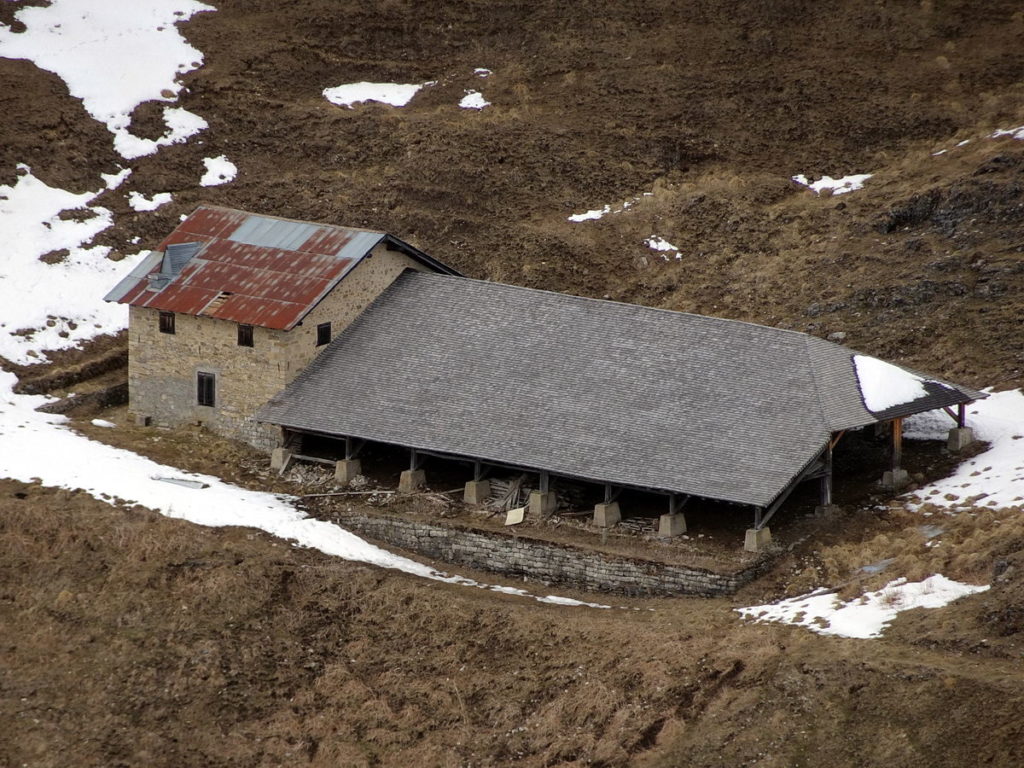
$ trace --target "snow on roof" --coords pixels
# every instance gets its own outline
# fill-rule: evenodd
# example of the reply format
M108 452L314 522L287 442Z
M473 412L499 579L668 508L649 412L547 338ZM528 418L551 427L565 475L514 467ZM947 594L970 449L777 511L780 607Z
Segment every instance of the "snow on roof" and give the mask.
M868 410L876 413L926 397L928 393L924 386L926 379L897 366L874 357L862 355L854 355L853 359L861 392Z

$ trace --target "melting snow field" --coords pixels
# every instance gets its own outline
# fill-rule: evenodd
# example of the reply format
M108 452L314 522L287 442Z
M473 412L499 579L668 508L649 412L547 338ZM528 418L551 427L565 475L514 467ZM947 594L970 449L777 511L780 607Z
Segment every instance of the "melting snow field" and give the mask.
M129 133L130 114L139 103L151 100L173 102L181 90L177 77L202 65L203 55L185 41L175 25L199 12L216 10L211 6L192 0L56 0L44 7L27 6L18 10L15 17L27 27L24 32L15 32L0 24L0 57L26 59L64 79L72 96L81 99L87 112L113 132L115 149L127 159L151 153L160 145L179 142L207 126L204 120L181 109L164 110L169 132L159 141L143 140Z
M482 93L478 91L467 91L465 95L459 102L459 107L467 109L474 109L479 110L491 105L487 102Z
M865 181L871 178L873 174L855 174L836 179L827 175L815 182L811 182L805 175L801 174L791 177L794 182L807 187L819 195L824 191L829 190L834 195L840 195L861 189Z
M881 636L884 629L900 612L914 608L938 608L964 596L988 590L989 586L975 586L958 583L939 575L934 575L920 582L908 583L903 579L894 580L881 589L846 602L840 601L833 592L821 591L771 604L735 609L745 617L759 621L787 623L805 627L817 633L856 638L873 638Z
M40 350L68 348L104 332L116 332L127 325L126 307L101 302L102 295L138 260L139 254L115 263L106 258L110 248L83 245L112 224L111 211L101 207L89 207L88 203L101 192L76 194L48 186L33 176L28 166L19 165L19 178L13 186L0 186L0 233L4 233L4 258L0 266L0 355L22 365L43 360ZM40 256L65 252L63 260L50 264L40 261ZM60 213L67 210L81 211L81 220L60 218Z
M1024 394L1019 390L989 393L989 398L970 405L967 412L967 425L973 429L977 438L991 444L989 449L962 463L951 477L930 484L914 492L913 497L936 505L951 508L970 506L1008 507L1024 504ZM952 420L940 411L907 418L905 437L917 439L941 439L952 425ZM920 506L915 501L911 507Z

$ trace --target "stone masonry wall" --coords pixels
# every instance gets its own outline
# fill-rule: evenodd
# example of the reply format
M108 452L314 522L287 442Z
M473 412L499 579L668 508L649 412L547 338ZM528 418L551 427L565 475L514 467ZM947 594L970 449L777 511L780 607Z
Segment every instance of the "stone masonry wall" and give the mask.
M722 574L702 569L617 556L554 543L448 525L438 525L399 518L344 512L337 517L340 525L389 545L411 551L432 559L465 565L482 570L572 586L582 589L635 596L672 595L691 595L709 597L730 595L762 573L771 562L763 558L745 569L731 574Z
M129 407L131 414L149 417L155 425L167 426L200 422L218 434L241 440L267 451L278 445L279 429L256 423L251 417L256 410L281 390L327 346L316 347L316 330L319 323L332 322L332 340L406 268L422 268L417 261L381 245L365 258L291 332L254 327L252 348L237 345L237 323L222 320L175 313L175 334L159 333L159 311L132 306L129 317ZM216 375L216 396L213 408L197 404L197 375L200 371Z

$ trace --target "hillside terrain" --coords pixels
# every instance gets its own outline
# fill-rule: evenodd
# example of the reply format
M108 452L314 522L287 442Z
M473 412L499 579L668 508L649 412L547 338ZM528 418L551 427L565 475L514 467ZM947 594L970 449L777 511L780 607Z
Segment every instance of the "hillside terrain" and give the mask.
M193 137L128 161L59 76L27 60L0 57L0 188L31 175L110 210L113 223L94 238L120 260L154 245L200 202L391 232L473 277L757 322L807 332L968 385L1006 390L1024 386L1024 50L1024 13L1017 2L921 2L658 0L629 4L447 0L435 3L215 0L178 27L203 60L181 76L176 104L207 121ZM613 600L609 610L553 605L352 563L245 528L203 528L116 500L23 479L0 480L0 765L704 766L1019 765L1024 759L1023 693L1024 584L1022 507L961 509L944 517L941 548L924 540L920 510L898 501L852 511L793 544L767 576L731 599ZM804 628L742 621L733 609L825 586L851 597L899 575L918 580L937 572L992 588L936 611L903 612L879 640L819 636ZM243 449L180 431L154 442L129 430L109 438L89 418L127 419L99 398L73 428L177 466L260 488L257 460ZM123 376L124 339L112 330L82 350L51 353L45 365L0 360L28 393L106 390ZM424 84L405 106L331 104L323 89L358 82ZM155 140L166 132L163 102L149 100L131 114L131 133ZM859 190L818 194L792 178L870 174ZM231 183L200 187L206 157L225 156L239 169ZM17 13L45 0L0 3L2 31L23 32ZM101 176L131 166L123 186L106 189ZM460 108L466 93L480 91L488 107ZM128 193L171 200L146 211ZM893 562L887 575L864 576L862 565ZM31 337L35 330L7 324L0 332ZM69 254L56 249L41 260L60 266ZM61 213L67 221L92 216L85 208Z

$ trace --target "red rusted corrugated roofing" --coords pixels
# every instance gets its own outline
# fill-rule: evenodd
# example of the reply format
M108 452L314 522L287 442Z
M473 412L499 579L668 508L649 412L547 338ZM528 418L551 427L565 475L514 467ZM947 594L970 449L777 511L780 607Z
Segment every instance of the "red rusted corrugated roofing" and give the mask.
M156 262L147 275L131 274L106 298L130 305L193 315L200 315L275 329L292 329L386 234L261 216L235 210L201 206L158 245L161 252L171 244L200 243L197 252L162 289L152 290L148 274L160 274L160 262Z

